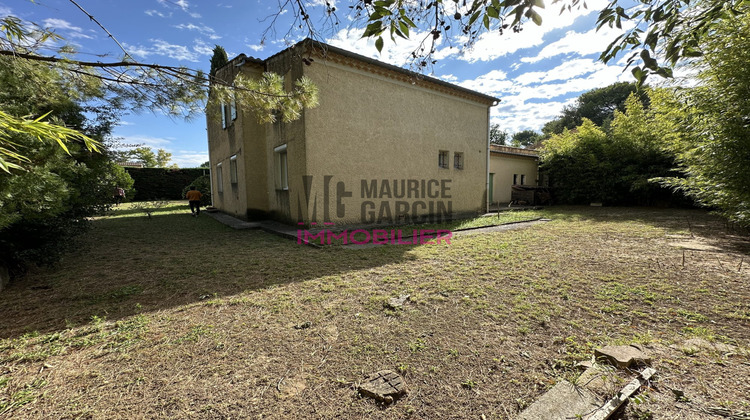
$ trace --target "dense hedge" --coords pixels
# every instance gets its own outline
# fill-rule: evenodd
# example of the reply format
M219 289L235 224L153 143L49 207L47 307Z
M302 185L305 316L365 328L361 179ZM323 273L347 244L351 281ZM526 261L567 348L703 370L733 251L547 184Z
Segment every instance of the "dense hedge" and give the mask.
M139 201L163 199L179 200L184 198L182 194L183 189L199 177L205 174L209 175L209 170L202 168L178 169L156 168L125 168L135 182L133 188L137 191L133 201Z

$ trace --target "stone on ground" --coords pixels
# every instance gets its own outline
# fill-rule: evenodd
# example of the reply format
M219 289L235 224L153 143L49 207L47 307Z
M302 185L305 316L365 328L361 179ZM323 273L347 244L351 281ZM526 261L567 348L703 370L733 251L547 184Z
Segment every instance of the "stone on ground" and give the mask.
M392 309L398 309L402 308L404 304L410 297L410 295L401 295L397 298L390 298L388 303L387 306Z
M564 380L559 382L551 389L537 400L519 415L518 420L537 420L541 419L550 420L584 418L588 415L596 411L601 405L594 394L586 389L575 386Z
M596 349L594 354L597 361L605 360L615 366L621 369L625 369L635 364L651 364L651 358L644 352L640 349L634 346L607 346L600 349Z
M390 403L407 393L406 385L401 376L395 372L390 370L382 370L372 375L363 382L359 387L359 391L362 395L373 398L384 403Z

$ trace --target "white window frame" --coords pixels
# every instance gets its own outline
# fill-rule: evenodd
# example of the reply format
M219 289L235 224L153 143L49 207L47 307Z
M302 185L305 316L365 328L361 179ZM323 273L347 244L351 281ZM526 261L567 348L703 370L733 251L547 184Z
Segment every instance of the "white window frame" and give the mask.
M222 129L226 129L227 127L227 123L226 106L223 101L222 101L220 105L221 113L221 117Z
M216 171L217 175L216 178L217 186L217 190L219 193L223 193L223 180L222 163L218 163L216 166Z
M237 119L237 112L236 99L233 93L231 101L229 105L230 117L231 121L233 121Z
M288 184L288 163L287 144L284 144L275 148L274 149L275 177L276 189L285 191L289 189Z
M449 167L450 162L449 161L450 157L449 156L449 152L445 150L440 150L439 153L438 162L438 166L443 169L448 169Z
M237 184L238 182L237 155L234 155L230 157L230 183L233 184Z

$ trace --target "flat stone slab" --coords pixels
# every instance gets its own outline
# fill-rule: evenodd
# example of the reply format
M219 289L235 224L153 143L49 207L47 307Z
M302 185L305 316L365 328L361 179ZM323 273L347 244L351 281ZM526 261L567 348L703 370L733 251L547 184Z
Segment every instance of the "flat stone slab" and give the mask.
M406 294L408 295L401 295L397 298L394 297L390 298L387 304L387 307L395 310L396 309L400 309L403 307L404 303L410 299L410 295Z
M557 420L583 418L584 420L589 415L597 411L601 404L593 393L586 389L575 386L564 380L558 383L519 415L518 420Z
M672 346L686 353L696 353L701 350L714 351L721 353L730 353L734 352L738 349L734 346L722 343L713 343L700 338L692 338L687 340L680 346Z
M382 370L368 377L359 387L359 392L363 395L388 404L399 398L407 393L406 385L402 377L394 371L388 370Z
M651 358L640 349L634 346L607 346L600 349L595 349L594 356L597 361L606 361L615 366L621 369L625 369L634 364L651 364Z

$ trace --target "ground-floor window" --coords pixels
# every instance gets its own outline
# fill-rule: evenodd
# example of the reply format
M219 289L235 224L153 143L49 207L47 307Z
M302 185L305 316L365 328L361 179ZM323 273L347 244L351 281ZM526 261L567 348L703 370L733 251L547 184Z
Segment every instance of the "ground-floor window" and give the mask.
M280 190L288 190L288 168L287 149L287 145L285 144L274 149L275 161L275 168L276 188Z
M223 191L223 178L222 167L222 163L218 163L216 167L216 175L217 191L220 193L224 192Z
M230 158L230 182L233 184L237 184L238 182L237 165L237 157L238 156L234 155Z

